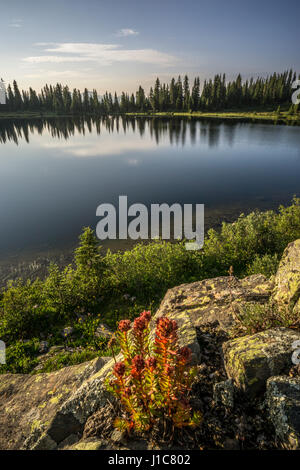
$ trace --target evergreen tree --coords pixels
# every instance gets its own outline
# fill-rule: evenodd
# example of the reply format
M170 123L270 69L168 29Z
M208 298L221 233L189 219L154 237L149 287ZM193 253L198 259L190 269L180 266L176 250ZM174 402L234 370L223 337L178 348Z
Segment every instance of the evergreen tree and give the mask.
M14 102L14 110L22 110L23 106L23 101L16 81L14 79L13 83L14 99L13 104Z

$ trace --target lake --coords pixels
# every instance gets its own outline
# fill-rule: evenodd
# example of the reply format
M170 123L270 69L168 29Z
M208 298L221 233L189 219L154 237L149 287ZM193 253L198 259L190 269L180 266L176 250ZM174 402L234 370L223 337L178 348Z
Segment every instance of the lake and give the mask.
M292 126L225 121L176 118L114 118L92 119L51 118L53 119L0 120L0 255L2 260L10 256L21 257L35 253L61 253L72 248L76 243L83 226L95 227L97 223L96 208L100 203L114 203L117 207L119 195L127 195L129 204L140 202L148 206L152 203L205 203L205 218L206 228L217 225L222 220L232 221L243 211L247 213L256 208L263 209L276 208L281 203L289 203L294 194L300 194L300 128ZM126 248L130 243L113 242L113 248Z

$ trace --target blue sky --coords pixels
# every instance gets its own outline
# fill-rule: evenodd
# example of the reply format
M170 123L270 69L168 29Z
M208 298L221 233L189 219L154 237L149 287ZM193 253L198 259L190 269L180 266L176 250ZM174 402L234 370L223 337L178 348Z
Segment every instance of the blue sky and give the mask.
M0 74L7 83L15 78L22 87L32 86L39 89L45 82L52 83L60 82L74 87L96 89L100 92L118 90L135 91L139 83L148 90L157 75L167 82L173 76L187 74L192 78L197 74L202 78L212 76L216 73L226 72L228 79L240 72L244 78L292 68L300 72L300 37L299 30L300 8L299 0L253 0L249 1L225 0L187 0L183 1L159 0L80 0L11 0L1 6L0 50L1 64Z

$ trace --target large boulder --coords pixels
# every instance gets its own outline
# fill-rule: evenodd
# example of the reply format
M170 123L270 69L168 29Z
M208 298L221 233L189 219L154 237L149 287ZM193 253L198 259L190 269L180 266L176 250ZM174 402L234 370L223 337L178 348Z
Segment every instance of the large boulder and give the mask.
M157 319L163 316L167 316L169 319L176 320L178 327L177 333L178 335L178 343L181 348L186 346L190 348L192 352L192 359L191 363L195 364L200 361L201 353L199 344L197 336L197 331L186 312L184 311L175 312L171 312L165 315L163 310L159 310L155 315L152 320L151 325L152 326L151 333L152 340L154 340L155 334L155 323Z
M270 418L274 426L279 443L286 449L300 449L300 377L293 378L285 376L270 377L267 382L266 405L267 403Z
M280 262L278 270L275 277L274 299L279 305L279 306L289 310L300 313L300 238L288 245L284 252Z
M11 374L0 375L0 449L18 449L22 448L53 449L62 441L69 436L82 430L82 422L71 413L63 413L64 406L88 379L101 371L110 358L98 358L89 362L65 368L55 372L35 375Z
M300 332L285 328L275 328L252 335L249 335L228 341L223 344L224 363L228 377L232 379L237 389L248 394L248 398L253 398L265 389L266 382L269 377L281 374L287 372L292 365L293 342L300 339Z
M182 285L168 290L160 306L156 316L162 315L178 319L182 317L190 319L191 323L195 328L204 325L217 323L225 330L232 326L235 322L234 307L244 302L258 302L263 303L267 302L271 295L274 286L272 281L267 279L262 275L253 275L240 280L234 277L220 277Z

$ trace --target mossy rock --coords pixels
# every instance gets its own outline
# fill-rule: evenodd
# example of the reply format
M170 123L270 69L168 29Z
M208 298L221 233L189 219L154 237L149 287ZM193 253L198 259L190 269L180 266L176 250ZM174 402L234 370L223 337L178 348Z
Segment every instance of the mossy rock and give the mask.
M92 361L65 368L55 372L35 375L11 374L0 375L0 449L18 449L22 448L53 449L69 435L81 431L82 423L70 413L62 414L61 410L65 404L88 378L92 376L100 370L110 358L97 358Z
M300 306L300 238L288 245L284 252L275 278L274 299L281 307L287 308L291 311L295 308L297 312L300 312L299 304Z
M235 322L235 317L233 314L233 307L244 302L253 302L266 303L269 299L272 293L274 285L272 280L268 280L264 275L251 275L243 279L239 279L227 276L204 280L188 284L181 285L168 290L160 306L156 316L164 315L179 320L184 313L190 320L192 326L197 327L204 325L213 324L217 323L222 329L226 330L232 327Z
M72 446L66 447L62 450L68 450L85 451L89 451L102 450L107 449L108 445L107 441L103 441L105 440L91 438L91 439L82 440Z
M293 450L300 450L300 377L293 378L285 376L270 377L267 382L267 386L266 403L268 407L269 415L271 421L274 426L277 438L282 447L286 449Z
M284 328L275 328L252 335L249 335L229 341L223 344L223 350L225 367L228 377L232 379L237 389L242 392L246 393L249 398L253 398L265 390L266 382L269 377L281 374L287 372L292 365L292 356L293 350L292 346L293 342L300 339L300 332Z

